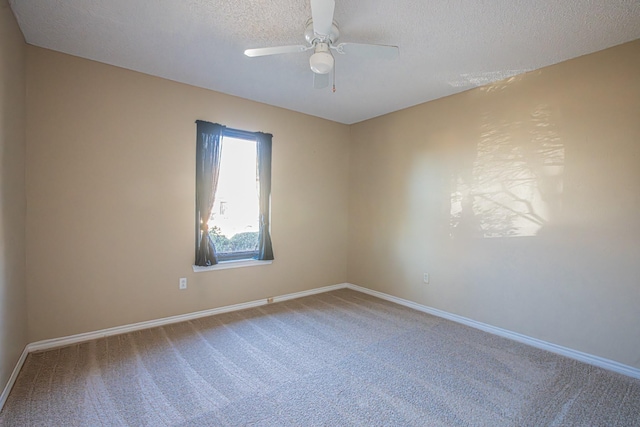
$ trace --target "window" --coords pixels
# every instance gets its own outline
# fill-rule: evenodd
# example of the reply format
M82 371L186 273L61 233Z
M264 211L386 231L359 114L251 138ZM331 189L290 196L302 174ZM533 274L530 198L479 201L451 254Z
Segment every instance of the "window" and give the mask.
M259 180L257 174L257 143L255 139L251 140L230 137L226 137L223 132L218 182L211 216L208 221L208 231L213 241L218 261L253 258L257 256L259 225Z
M196 211L196 266L213 266L220 262L244 260L273 260L273 255L269 230L271 155L271 135L259 132L250 132L232 129L216 124L197 120Z

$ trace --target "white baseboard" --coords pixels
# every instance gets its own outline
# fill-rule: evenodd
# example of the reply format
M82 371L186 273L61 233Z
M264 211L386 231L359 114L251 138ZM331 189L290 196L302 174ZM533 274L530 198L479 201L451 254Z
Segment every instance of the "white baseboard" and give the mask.
M88 341L105 337L127 333L151 328L200 318L214 315L261 306L271 303L284 301L330 291L347 287L347 283L343 283L284 295L206 310L168 317L110 328L58 338L39 341L28 344L26 348L27 352L31 352L42 351Z
M347 283L346 287L350 289L364 293L414 309L426 313L462 324L496 335L577 360L592 365L631 377L640 379L640 369L625 365L615 361L575 350L544 341L524 335L467 318L390 295L353 284Z
M110 328L58 338L33 342L26 346L15 367L9 380L0 396L0 411L3 406L29 353L51 349L110 336L196 319L213 315L261 306L274 302L279 302L345 288L364 293L411 308L423 312L526 344L631 377L640 379L640 369L625 365L617 362L550 343L450 313L377 291L348 283L334 285L238 304L142 322Z
M29 352L28 353L27 347L25 347L16 364L8 381L0 395L0 410L1 412L12 388L24 363Z

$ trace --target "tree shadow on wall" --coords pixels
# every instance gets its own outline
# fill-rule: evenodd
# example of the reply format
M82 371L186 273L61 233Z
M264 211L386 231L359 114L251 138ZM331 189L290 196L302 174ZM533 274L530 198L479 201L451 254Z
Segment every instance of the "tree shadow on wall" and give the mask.
M565 152L550 106L538 105L526 121L513 121L499 119L489 112L484 115L473 162L452 175L452 189L450 204L450 236L483 238L535 236L538 232L561 208Z

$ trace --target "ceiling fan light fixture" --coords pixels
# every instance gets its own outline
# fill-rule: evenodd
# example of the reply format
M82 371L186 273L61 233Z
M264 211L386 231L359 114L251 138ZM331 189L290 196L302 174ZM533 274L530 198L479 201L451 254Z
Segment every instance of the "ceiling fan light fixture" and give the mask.
M321 74L326 74L330 72L333 68L334 64L334 59L330 52L327 44L323 43L319 43L316 48L315 52L310 58L310 65L311 69L314 73Z

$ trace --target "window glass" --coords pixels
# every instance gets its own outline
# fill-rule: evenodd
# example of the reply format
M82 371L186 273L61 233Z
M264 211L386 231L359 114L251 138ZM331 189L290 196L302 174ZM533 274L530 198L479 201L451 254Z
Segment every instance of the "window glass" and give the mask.
M259 183L257 171L257 141L223 136L218 184L211 216L208 223L209 231L216 249L219 261L252 258L257 254L259 234Z

